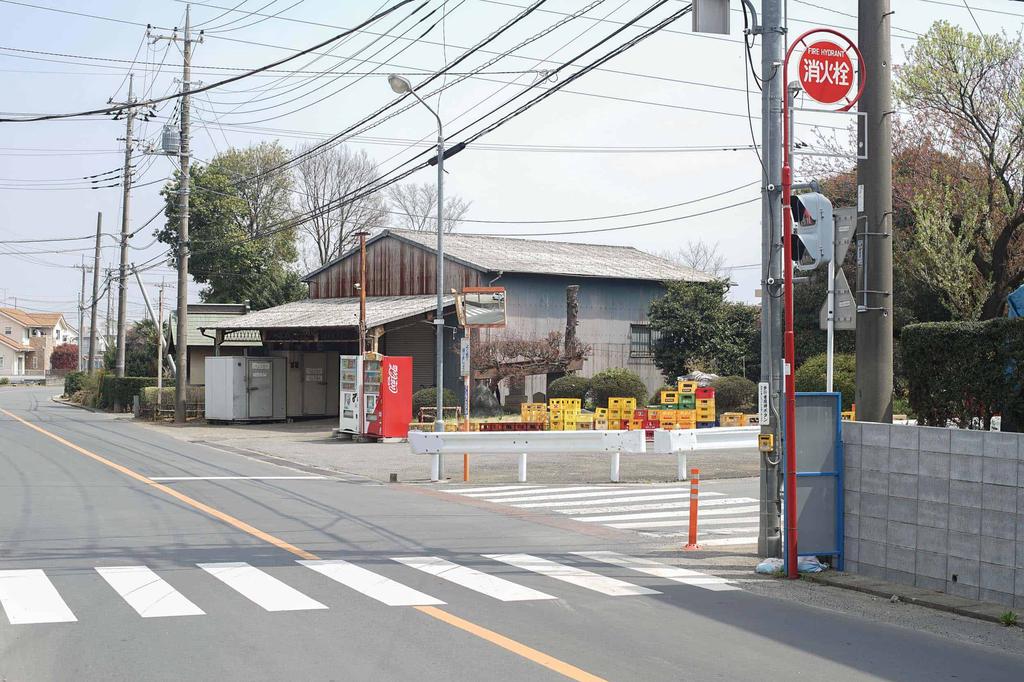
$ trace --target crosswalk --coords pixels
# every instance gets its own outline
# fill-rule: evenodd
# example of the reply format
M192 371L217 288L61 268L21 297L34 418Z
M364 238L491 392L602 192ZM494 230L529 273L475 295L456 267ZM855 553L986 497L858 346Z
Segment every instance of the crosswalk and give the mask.
M563 486L541 485L507 485L469 488L448 488L446 492L468 498L524 509L560 513L580 522L598 524L618 529L635 531L645 536L663 538L685 538L688 534L690 495L688 486L617 486L595 485ZM698 544L709 548L757 544L759 501L753 497L731 496L715 491L701 491L698 502Z
M452 585L499 602L541 602L565 598L557 594L559 586L566 584L608 597L632 597L661 594L661 590L632 582L620 570L615 577L601 572L616 569L715 592L740 589L732 580L647 559L608 551L574 552L554 558L521 553L475 555L472 567L437 556L399 556L389 558L394 565L412 571L408 577L420 587L425 580L440 591L442 585ZM268 612L313 611L344 607L344 590L329 604L310 597L273 574L278 568L261 568L245 562L196 563L197 573L236 596L231 603L234 609L249 604ZM155 571L144 565L95 566L95 573L128 608L142 618L198 617L216 612L208 606L197 604ZM75 622L79 620L46 571L39 569L0 570L0 603L10 625ZM346 559L296 560L295 564L329 580L326 585L338 584L387 606L439 606L447 602ZM521 584L518 579L528 574L551 580L550 593ZM503 571L501 577L490 572L492 568L516 568L518 573ZM173 573L175 582L183 580L180 567Z

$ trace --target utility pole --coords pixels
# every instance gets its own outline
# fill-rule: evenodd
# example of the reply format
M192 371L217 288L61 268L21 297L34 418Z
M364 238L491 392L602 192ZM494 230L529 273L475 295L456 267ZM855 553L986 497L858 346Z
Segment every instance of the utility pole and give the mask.
M91 303L88 366L88 373L95 372L95 366L97 334L98 298L99 294L101 239L102 221L102 213L98 211L97 217L93 273L93 282Z
M892 423L893 362L892 269L892 234L891 89L890 0L858 0L858 33L866 84L857 110L866 114L866 158L857 162L858 202L856 360L856 411L858 420Z
M81 264L77 267L81 268L82 279L79 297L78 323L77 364L78 371L83 371L83 361L82 342L84 326L84 294L86 283L86 267L84 263L84 256L83 254Z
M157 373L157 405L158 413L162 403L164 338L163 329L163 320L164 298L165 283L162 280L159 289L159 296L157 326L158 336Z
M783 261L781 197L782 165L782 101L785 87L782 62L786 46L786 27L783 22L782 0L762 0L762 15L760 19L762 99L762 184L761 383L768 383L769 423L761 425L761 433L772 435L773 450L761 453L760 468L760 514L758 552L761 557L782 557L781 510L781 470L782 446L781 413L783 382L782 285L784 268L792 265Z
M117 377L125 376L126 335L127 327L127 256L130 212L130 196L132 177L131 165L133 125L136 110L132 108L127 108L126 113L125 149L122 188L122 206L120 248L119 288L117 328L117 341L115 371ZM125 104L134 105L133 92L133 74L129 74L128 98Z
M183 36L156 36L157 40L182 40L183 67L182 72L182 96L180 100L180 129L179 160L180 173L179 206L179 231L177 261L178 265L177 282L177 303L175 393L175 423L185 423L186 416L187 349L186 345L188 324L187 309L189 273L188 269L189 251L189 200L190 182L189 167L190 113L191 61L193 42L191 32L190 5L186 5L185 23Z
M112 343L111 334L111 322L112 300L112 276L113 270L111 266L106 269L106 299L105 332L105 342L108 346Z

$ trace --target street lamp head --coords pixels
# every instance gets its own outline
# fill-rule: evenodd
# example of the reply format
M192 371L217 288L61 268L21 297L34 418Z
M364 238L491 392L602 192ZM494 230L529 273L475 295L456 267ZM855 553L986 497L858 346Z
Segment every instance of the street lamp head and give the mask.
M391 88L396 94L404 94L412 92L413 88L411 83L407 78L394 74L388 75L388 81Z

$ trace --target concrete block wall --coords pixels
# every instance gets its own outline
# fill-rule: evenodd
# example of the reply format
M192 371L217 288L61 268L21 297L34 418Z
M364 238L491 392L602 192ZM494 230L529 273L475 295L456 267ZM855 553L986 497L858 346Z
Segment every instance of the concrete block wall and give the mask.
M903 584L912 585L1024 609L1024 434L1017 434L853 422L843 422L844 460L846 570Z

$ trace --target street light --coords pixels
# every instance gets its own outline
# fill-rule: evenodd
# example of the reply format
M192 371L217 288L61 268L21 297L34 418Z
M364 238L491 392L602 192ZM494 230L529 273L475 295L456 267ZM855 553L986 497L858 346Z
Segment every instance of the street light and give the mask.
M437 144L437 214L436 311L434 322L436 333L436 415L434 430L438 432L444 432L443 411L443 385L444 313L443 293L444 287L443 212L443 176L444 141L442 120L436 111L427 104L415 91L410 81L406 78L392 73L387 79L391 88L396 94L412 94L436 119L438 131Z

